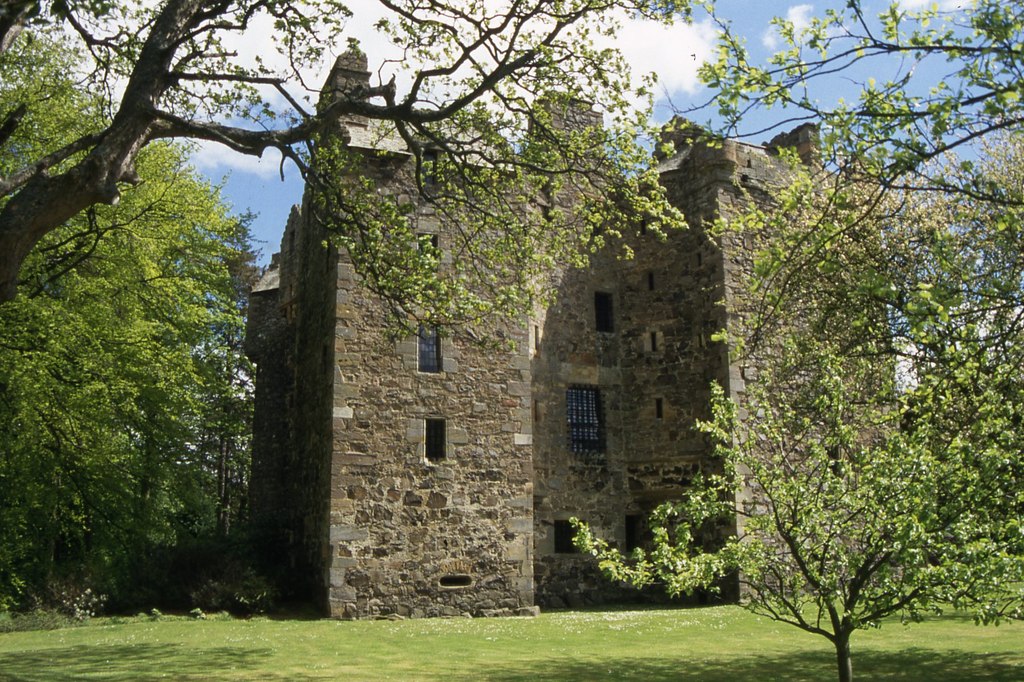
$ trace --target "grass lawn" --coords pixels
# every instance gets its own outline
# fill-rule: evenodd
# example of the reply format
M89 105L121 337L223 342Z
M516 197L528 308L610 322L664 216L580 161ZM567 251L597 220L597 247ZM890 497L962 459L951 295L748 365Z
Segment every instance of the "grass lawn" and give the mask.
M86 679L91 680L482 680L537 682L547 680L696 680L718 682L745 680L835 680L833 653L826 640L755 617L734 606L693 609L556 612L532 618L341 622L320 620L226 619L98 619L83 628L0 634L0 680ZM854 675L863 680L1024 680L1024 624L977 628L968 617L953 615L905 627L894 621L881 629L854 634Z

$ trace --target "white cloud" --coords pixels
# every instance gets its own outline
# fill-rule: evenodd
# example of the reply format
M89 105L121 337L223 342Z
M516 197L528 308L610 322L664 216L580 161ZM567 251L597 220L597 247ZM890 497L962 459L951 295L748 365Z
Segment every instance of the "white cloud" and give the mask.
M199 142L191 156L191 161L196 168L210 177L215 178L228 174L237 174L242 173L252 175L264 180L279 179L281 168L281 154L275 150L267 150L262 158L238 153L223 145L212 142ZM285 163L285 173L297 172L290 161Z
M662 88L668 93L693 93L701 88L696 72L703 63L711 58L716 34L715 30L709 21L688 25L682 23L666 26L656 22L643 20L628 20L619 33L615 44L621 51L636 74L655 73Z
M918 11L930 8L934 3L940 11L953 11L962 9L966 6L972 4L967 0L900 0L899 4L902 9L909 11Z
M797 35L809 26L812 18L813 6L809 4L802 4L791 6L787 11L785 19L792 23ZM762 43L771 50L777 50L781 45L781 40L776 26L771 26L764 33L762 37Z

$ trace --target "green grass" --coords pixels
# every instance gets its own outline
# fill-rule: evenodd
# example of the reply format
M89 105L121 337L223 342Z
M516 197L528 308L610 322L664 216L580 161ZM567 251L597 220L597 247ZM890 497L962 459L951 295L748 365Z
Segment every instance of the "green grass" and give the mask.
M695 609L547 613L538 618L344 622L258 619L248 620L129 619L97 619L87 626L60 630L0 634L0 680L389 680L491 680L512 682L568 680L695 680L718 682L745 680L834 680L833 652L826 640L756 617L732 606ZM854 674L862 680L1024 680L1024 624L977 628L966 616L946 616L905 627L894 621L877 630L854 634Z

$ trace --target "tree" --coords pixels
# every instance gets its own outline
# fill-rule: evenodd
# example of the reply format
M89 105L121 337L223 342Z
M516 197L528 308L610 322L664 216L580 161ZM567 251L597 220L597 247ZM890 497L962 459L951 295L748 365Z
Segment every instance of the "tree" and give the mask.
M849 172L868 175L884 187L953 191L971 197L1008 201L999 185L986 184L983 169L975 169L968 148L977 141L999 131L1019 129L1024 119L1024 103L1020 89L1024 67L1024 14L1018 4L984 0L962 3L935 2L918 9L907 9L912 3L892 1L875 17L861 0L838 3L804 25L779 16L771 22L783 46L762 66L753 60L744 42L715 11L713 2L703 3L722 30L718 61L704 66L701 79L712 88L711 102L722 118L722 132L727 135L752 134L751 121L765 121L766 111L778 116L770 127L789 125L794 121L810 121L822 126L824 159ZM928 164L955 150L961 157L955 173L946 164ZM834 97L849 91L850 98Z
M238 293L251 255L245 223L230 215L215 190L196 178L187 165L183 149L161 142L140 153L136 163L142 183L116 207L94 206L47 235L25 263L19 298L0 308L0 551L0 609L41 597L64 581L107 590L124 599L156 550L193 534L212 533L217 524L217 463L205 460L210 433L233 439L247 427L247 403L241 375L248 366L235 344L243 322ZM3 71L3 108L10 93L44 94L52 106L29 109L21 123L17 144L28 153L33 142L26 130L51 143L95 125L104 112L97 102L76 89L74 52L36 39L11 48L14 60L35 68L18 73ZM17 161L5 155L0 162L4 170Z
M14 296L20 265L38 240L90 206L117 203L126 186L137 183L136 161L140 150L158 139L204 140L222 144L239 153L257 156L274 148L311 178L316 169L314 137L338 117L359 116L390 126L416 156L421 188L425 148L440 148L454 164L472 164L478 159L515 173L525 169L555 176L578 168L579 148L557 133L533 135L544 150L525 160L515 152L527 129L552 132L530 103L550 93L586 100L617 119L626 134L635 123L625 112L629 86L622 59L612 50L593 47L593 36L614 34L616 16L640 16L666 22L686 3L627 0L534 0L508 3L380 0L385 16L375 27L401 50L410 69L408 89L399 93L395 80L340 93L319 112L306 105L301 83L288 85L339 42L352 11L340 0L166 0L161 3L21 0L5 5L0 21L0 60L10 61L14 36L70 33L88 54L89 62L81 72L81 83L104 97L100 106L111 115L105 121L59 143L26 151L17 141L28 111L45 103L44 99L12 100L0 114L0 142L4 155L17 160L0 179L0 301ZM274 23L273 49L288 65L275 71L267 61L237 64L231 45L248 37L259 22ZM606 137L615 146L590 148L627 177L638 167L632 134ZM527 243L519 248L524 266L543 258ZM481 135L486 143L500 135L505 142L488 147L493 154L482 158ZM494 115L482 134L479 128L483 112Z
M728 574L738 573L746 608L826 638L835 646L839 680L852 680L851 634L896 614L911 619L946 605L974 609L983 623L1023 614L1020 582L1024 576L1024 458L1018 425L1024 413L1020 368L1024 362L1024 219L1019 168L1024 146L1021 137L1006 135L985 170L986 180L1016 199L1011 203L965 203L956 196L907 191L879 196L877 186L821 187L806 173L781 197L778 208L744 217L765 243L748 296L734 311L747 316L739 351L760 371L741 406L730 403L718 389L712 421L702 426L713 438L723 473L698 480L686 500L661 507L652 518L654 548L627 558L586 531L579 540L611 577L642 585L661 580L673 594L711 586ZM710 548L705 541L710 532L735 522L736 532ZM944 173L958 173L956 161Z

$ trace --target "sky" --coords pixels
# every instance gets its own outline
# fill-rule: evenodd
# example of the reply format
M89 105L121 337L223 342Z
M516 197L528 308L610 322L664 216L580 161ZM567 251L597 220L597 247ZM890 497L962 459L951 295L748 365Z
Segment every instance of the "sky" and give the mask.
M297 169L289 162L282 165L280 154L269 150L263 159L240 155L214 144L200 146L193 159L196 168L213 182L223 186L223 194L236 213L251 212L255 215L252 229L262 264L269 262L270 255L278 250L285 223L292 206L300 201L303 185ZM697 71L703 61L713 54L716 32L709 19L696 16L693 25L680 23L667 27L651 22L628 20L616 35L615 45L627 58L636 73L656 73L659 82L653 115L656 121L668 120L675 110L683 110L705 101L710 95L699 83ZM769 20L775 15L787 17L799 25L824 9L821 5L760 0L718 0L718 12L732 22L734 32L745 37L753 56L761 59L780 44ZM372 26L380 15L376 0L351 0L353 16L346 26L345 36L357 36L367 55L372 73L387 59L398 56ZM269 38L261 39L259 33L269 34L274 28L268 23L259 27L236 47L243 58L256 54L260 45L269 44ZM321 84L335 55L347 47L343 36L335 53L325 60L320 72L303 74L307 83ZM903 0L906 6L921 6L926 0ZM390 77L386 63L381 73L384 81Z

